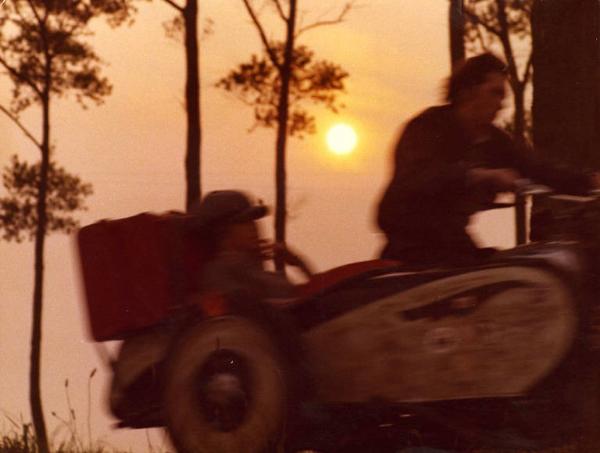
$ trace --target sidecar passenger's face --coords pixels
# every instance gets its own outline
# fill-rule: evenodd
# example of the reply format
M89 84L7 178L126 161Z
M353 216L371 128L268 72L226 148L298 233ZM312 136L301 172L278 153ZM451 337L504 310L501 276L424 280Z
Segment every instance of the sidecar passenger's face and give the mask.
M234 250L254 254L259 252L259 243L260 235L258 226L255 221L248 221L248 222L233 224L227 227L228 229L226 233L225 241L228 247Z

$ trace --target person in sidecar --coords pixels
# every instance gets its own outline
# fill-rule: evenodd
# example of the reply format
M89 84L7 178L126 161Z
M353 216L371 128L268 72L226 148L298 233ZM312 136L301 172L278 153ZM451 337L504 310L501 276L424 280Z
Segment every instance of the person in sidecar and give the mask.
M291 283L284 274L269 271L264 268L264 262L278 256L287 264L297 268L309 279L313 272L302 258L282 244L269 242L261 237L257 221L268 213L267 207L261 204L252 204L249 197L242 192L233 190L222 190L208 193L201 201L190 210L191 219L191 227L204 236L209 258L202 271L201 286L203 292L218 291L224 293L242 292L256 300L272 300L293 298L299 295L297 286Z
M408 122L395 148L395 166L393 175L378 206L377 223L386 236L387 243L381 253L382 258L399 260L408 264L420 265L473 264L491 256L495 249L479 248L467 231L470 216L490 205L498 193L514 191L520 178L528 178L567 193L583 193L598 186L596 174L588 175L549 164L524 146L519 145L493 123L502 106L506 91L507 76L505 63L493 54L485 53L465 60L449 77L446 87L446 105L430 107Z

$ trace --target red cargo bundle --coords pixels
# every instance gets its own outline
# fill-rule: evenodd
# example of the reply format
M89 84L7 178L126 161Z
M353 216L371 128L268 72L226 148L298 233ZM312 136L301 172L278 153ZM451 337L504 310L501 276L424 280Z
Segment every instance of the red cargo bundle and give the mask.
M143 213L132 217L115 220L104 220L82 228L78 234L79 252L91 333L94 340L103 341L121 339L142 329L155 325L163 320L176 308L184 302L185 296L195 289L202 260L202 252L198 238L186 231L184 224L184 216L178 212L160 215Z

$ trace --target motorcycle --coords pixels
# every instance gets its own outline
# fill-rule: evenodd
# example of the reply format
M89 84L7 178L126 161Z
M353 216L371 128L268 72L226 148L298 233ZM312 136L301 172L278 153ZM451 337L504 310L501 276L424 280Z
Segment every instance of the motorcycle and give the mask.
M493 259L474 266L415 270L396 262L376 260L346 265L317 275L300 299L277 305L248 299L244 294L189 296L199 290L192 285L202 260L201 248L180 226L183 215L171 213L160 217L146 214L127 219L94 224L79 230L79 245L92 337L97 341L124 340L114 364L109 404L121 427L166 426L177 451L186 453L303 451L340 452L382 452L423 445L454 451L468 451L479 448L545 448L579 440L586 445L582 451L596 451L596 421L600 415L597 358L600 347L600 198L542 194L548 207L534 215L535 242L497 253Z

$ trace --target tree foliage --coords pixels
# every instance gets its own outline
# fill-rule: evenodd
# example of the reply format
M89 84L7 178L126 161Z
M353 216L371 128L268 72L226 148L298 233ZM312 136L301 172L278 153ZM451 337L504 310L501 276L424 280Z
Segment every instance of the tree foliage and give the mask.
M170 19L162 23L164 32L167 38L178 44L185 45L185 23L183 14L180 13L175 15ZM211 36L214 32L214 28L215 24L213 19L209 18L205 18L202 27L202 29L199 33L199 42Z
M511 38L530 43L531 39L531 24L530 19L533 0L506 0L502 3L495 0L464 0L464 10L467 21L465 30L466 40L472 53L484 49L488 50L498 44L503 34L503 27L506 26L510 32ZM499 14L501 7L506 11L506 25L503 24Z
M34 103L40 103L46 84L50 95L63 96L70 92L82 106L86 107L86 99L99 104L104 97L110 94L111 87L107 79L100 74L102 61L85 39L91 34L88 25L93 18L104 16L110 25L115 26L131 20L131 16L135 10L130 0L11 0L0 7L0 66L10 78L13 84L10 109L14 114L19 113Z
M316 131L314 115L309 113L305 106L307 103L320 104L335 112L344 105L337 101L337 95L344 92L344 82L348 75L339 65L325 60L316 60L314 52L304 45L294 48L289 93L288 135L301 137L305 134L312 134ZM255 123L252 129L258 126L270 128L277 126L279 101L281 85L280 74L265 51L262 56L252 55L249 62L241 64L218 82L217 86L235 94L246 104L253 107ZM277 43L273 47L280 62L283 57L284 43Z
M14 154L9 166L5 167L2 177L3 185L6 192L5 196L0 197L0 230L4 239L10 241L21 242L25 239L34 240L38 223L38 219L36 207L40 180L40 163L33 165L21 160ZM78 221L70 215L76 211L86 209L84 202L86 197L92 194L92 187L89 183L85 183L78 177L69 173L62 167L58 166L55 162L50 162L47 191L47 205L48 209L47 226L47 232L59 232L72 233L79 225Z

